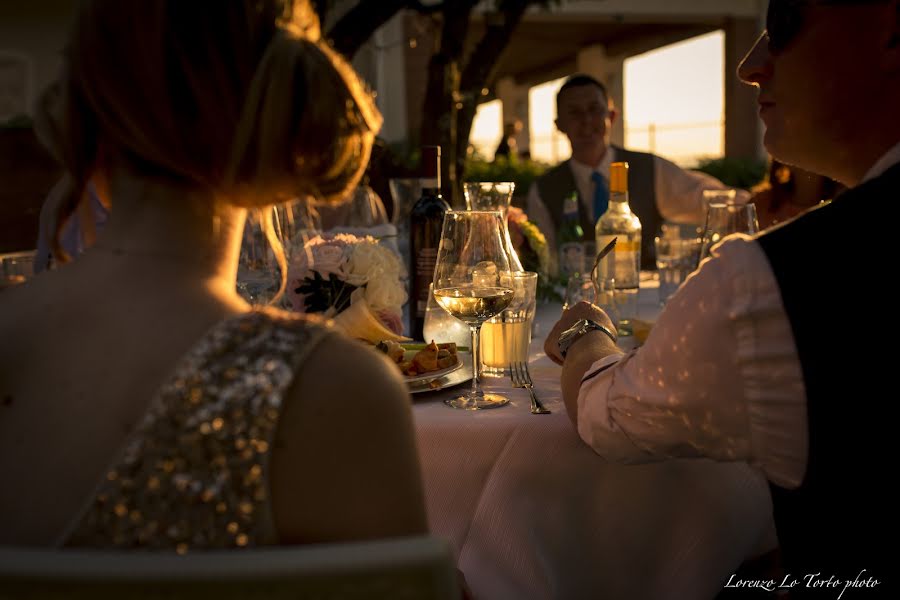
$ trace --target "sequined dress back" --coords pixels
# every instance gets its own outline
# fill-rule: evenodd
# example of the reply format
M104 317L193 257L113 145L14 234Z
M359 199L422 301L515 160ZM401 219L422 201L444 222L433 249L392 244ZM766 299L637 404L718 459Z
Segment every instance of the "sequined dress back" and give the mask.
M269 310L256 310L218 323L196 344L157 393L145 415L111 465L88 504L61 539L61 545L118 548L168 549L183 553L192 548L237 548L278 543L269 500L268 464L284 395L300 366L329 330L305 318Z

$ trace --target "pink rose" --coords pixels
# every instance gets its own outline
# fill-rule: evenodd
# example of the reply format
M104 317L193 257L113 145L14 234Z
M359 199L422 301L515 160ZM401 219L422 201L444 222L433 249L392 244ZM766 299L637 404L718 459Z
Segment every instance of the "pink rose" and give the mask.
M383 325L398 335L402 335L403 333L402 315L392 311L384 309L385 310L379 310L375 312L376 316Z
M327 280L332 273L341 280L345 279L345 267L349 253L348 248L357 242L357 237L347 234L316 236L302 244L294 247L292 259L288 269L287 284L287 294L293 309L298 312L305 312L304 295L295 292L305 279L313 277L313 271L320 273L323 278Z

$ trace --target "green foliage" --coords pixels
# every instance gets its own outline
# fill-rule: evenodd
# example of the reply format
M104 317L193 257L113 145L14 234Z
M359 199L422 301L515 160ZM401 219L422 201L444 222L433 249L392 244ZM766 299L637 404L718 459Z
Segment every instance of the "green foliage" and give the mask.
M489 182L512 181L516 183L516 195L524 196L534 180L549 168L546 164L527 159L499 157L494 161L488 161L476 153L468 157L464 177L465 181L485 181Z
M767 172L767 164L763 161L752 159L721 157L701 160L695 170L703 172L713 176L729 186L744 189L749 189L761 182Z

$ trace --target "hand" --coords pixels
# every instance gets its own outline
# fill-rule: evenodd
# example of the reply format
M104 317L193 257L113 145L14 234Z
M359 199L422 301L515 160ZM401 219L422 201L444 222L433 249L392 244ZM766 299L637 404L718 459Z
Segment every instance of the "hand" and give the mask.
M589 302L581 301L564 311L559 320L550 331L544 343L544 350L548 357L556 363L562 365L564 360L559 351L558 340L563 331L572 327L579 319L588 319L604 325L614 332L616 329L611 320L603 310Z

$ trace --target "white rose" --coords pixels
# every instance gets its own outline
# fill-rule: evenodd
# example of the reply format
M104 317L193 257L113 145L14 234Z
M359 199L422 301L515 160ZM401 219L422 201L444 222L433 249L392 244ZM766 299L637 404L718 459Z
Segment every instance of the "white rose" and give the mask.
M365 288L366 292L366 300L369 305L374 311L387 310L397 311L407 300L407 293L403 284L396 275L388 275L378 272L370 279Z
M346 266L347 280L354 285L362 285L371 280L376 273L382 276L399 280L404 272L403 266L398 255L386 247L381 246L376 242L367 240L354 246Z
M313 258L310 265L311 269L317 271L327 278L329 274L333 274L340 275L342 270L343 250L341 247L328 244L322 244L313 248Z

